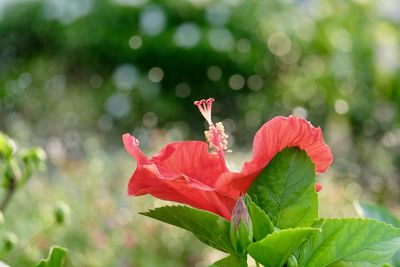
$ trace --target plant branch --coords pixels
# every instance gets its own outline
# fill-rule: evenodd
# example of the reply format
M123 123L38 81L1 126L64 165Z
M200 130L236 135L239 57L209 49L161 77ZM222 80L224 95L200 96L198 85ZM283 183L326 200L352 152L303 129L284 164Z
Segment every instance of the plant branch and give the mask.
M11 176L11 177L9 180L9 184L7 188L6 194L2 201L0 205L0 211L4 213L5 210L9 204L11 199L14 194L16 190L16 178L15 176Z

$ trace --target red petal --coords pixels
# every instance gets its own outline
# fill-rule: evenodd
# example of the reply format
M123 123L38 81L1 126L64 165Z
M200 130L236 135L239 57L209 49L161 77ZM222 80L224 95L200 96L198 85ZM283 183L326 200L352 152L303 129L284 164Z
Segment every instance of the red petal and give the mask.
M298 147L304 150L315 164L316 172L324 173L333 161L333 157L329 147L324 142L322 138L322 133L320 128L314 128L309 122L302 118L298 118L290 115L288 118L282 117L276 117L265 124L259 129L254 138L253 147L253 162L266 165L277 153L287 147Z
M193 141L172 143L167 145L156 155L149 159L139 150L137 140L129 134L125 134L123 138L126 150L138 161L137 167L129 182L128 189L128 195L139 195L150 194L161 199L187 204L193 207L209 211L220 215L229 220L236 200L230 197L215 191L214 186L216 180L222 172L218 157L213 155L208 152L208 145L203 142Z
M151 158L151 160L165 169L171 172L173 177L177 174L183 174L209 186L213 187L216 180L223 171L218 156L210 154L208 151L208 143L197 141L188 141L186 142L177 142L168 144L156 155Z
M304 150L314 163L316 168L316 172L324 172L329 167L333 160L333 157L329 147L324 142L322 138L321 128L315 128L307 121L302 118L298 118L290 115L288 118L282 117L276 117L264 124L257 132L254 138L253 145L253 159L245 164L241 173L232 173L223 175L217 182L216 188L221 191L231 195L236 195L245 192L253 180L277 153L287 147L298 147Z
M141 165L146 163L150 163L150 161L143 153L139 148L139 142L135 137L131 135L126 133L122 137L125 149L133 158L135 158L138 163L138 165Z
M128 191L129 195L139 195L150 194L160 199L182 203L189 205L193 207L219 214L229 220L236 200L217 192L212 188L188 177L183 175L177 175L173 177L163 177L161 173L169 172L161 169L153 163L152 165L145 165L136 169L130 181L129 180Z

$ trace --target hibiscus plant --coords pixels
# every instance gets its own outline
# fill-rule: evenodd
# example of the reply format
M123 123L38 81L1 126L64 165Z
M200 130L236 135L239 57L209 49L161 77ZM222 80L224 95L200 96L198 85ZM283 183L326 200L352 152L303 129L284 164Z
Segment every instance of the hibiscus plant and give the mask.
M3 215L8 208L16 192L24 186L35 172L44 169L46 156L44 150L38 147L34 147L20 151L15 141L4 133L0 132L0 178L2 190L0 201L0 226L3 226L4 221L9 219L7 216ZM18 253L21 248L18 244L18 237L15 233L2 231L0 234L0 241L2 245L0 247L0 267L7 267L10 266L1 260L9 260ZM66 260L66 249L54 245L50 250L48 257L39 261L34 267L63 267ZM54 225L63 225L68 218L69 208L66 204L58 203L54 211Z
M384 266L400 247L400 229L390 225L370 219L356 218L319 218L318 213L318 193L323 187L315 181L315 174L325 172L333 161L333 157L329 147L323 141L321 129L313 127L308 121L293 116L285 117L276 117L264 124L257 132L254 138L252 159L244 164L240 172L232 171L227 168L224 155L228 150L227 136L222 123L213 123L211 115L213 98L194 102L210 126L205 133L207 142L196 141L176 142L168 144L157 154L150 158L144 155L140 149L138 140L129 134L123 134L124 146L129 154L136 159L137 165L128 185L128 194L135 196L150 194L160 199L181 203L186 205L165 206L141 213L147 216L190 231L202 242L216 249L227 253L227 256L211 265L215 267L222 266L240 267L247 266L249 255L255 260L257 266L277 267L282 266L292 267L297 266Z

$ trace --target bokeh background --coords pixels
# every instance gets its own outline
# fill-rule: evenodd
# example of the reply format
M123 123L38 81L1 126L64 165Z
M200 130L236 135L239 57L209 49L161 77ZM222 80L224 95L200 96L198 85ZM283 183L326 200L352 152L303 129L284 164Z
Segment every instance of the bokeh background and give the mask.
M237 170L249 156L254 132L272 116L292 114L306 118L323 129L325 139L333 151L336 160L327 174L317 176L325 188L320 194L320 213L324 216L355 216L353 201L366 200L382 204L397 212L399 208L400 165L400 3L396 0L289 0L281 1L219 0L152 1L148 0L73 0L9 1L1 0L0 5L0 130L14 138L20 147L39 146L44 148L48 156L47 170L35 176L15 196L5 215L5 224L1 226L0 237L7 231L15 232L19 240L19 246L3 260L13 266L29 266L46 254L50 245L57 244L68 248L71 266L198 266L205 266L223 255L207 248L185 232L141 216L138 212L165 204L150 197L127 198L126 185L136 164L121 146L121 133L131 132L140 139L142 149L150 155L167 142L192 139L203 140L204 121L192 101L213 96L216 100L214 112L215 119L223 122L228 132L232 154L228 155L229 166ZM70 224L53 228L53 206L60 200L71 207Z

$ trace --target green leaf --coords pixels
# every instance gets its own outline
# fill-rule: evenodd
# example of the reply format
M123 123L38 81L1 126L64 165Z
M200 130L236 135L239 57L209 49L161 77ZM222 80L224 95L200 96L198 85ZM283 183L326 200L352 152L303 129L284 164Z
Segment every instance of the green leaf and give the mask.
M239 267L248 266L242 261L241 261L239 257L232 255L230 255L216 262L209 266L210 267Z
M321 219L319 222L322 232L316 234L299 248L298 254L299 266L315 267L324 266L381 266L390 260L390 258L400 246L400 230L389 225L377 221L358 218L346 218L342 219Z
M248 247L248 251L251 256L257 261L266 266L271 267L280 267L284 265L295 250L299 246L313 234L319 232L319 229L313 228L295 228L291 229L278 230L267 236L262 240L258 242L253 243Z
M379 221L387 223L399 228L400 226L400 220L388 209L384 207L375 204L365 203L362 202L355 205L356 206L356 210L359 214L361 216L368 218L375 219ZM392 258L392 264L395 266L400 266L400 251L398 251Z
M168 223L192 232L199 240L208 245L222 251L229 253L234 254L234 250L231 244L229 235L230 227L230 222L219 216L206 211L196 209L185 206L167 206L141 213L140 214Z
M53 246L50 251L49 255L47 259L43 259L34 267L63 267L65 263L66 255L66 250L63 248L57 246Z
M288 228L294 228L300 226L311 226L314 221L318 218L318 198L314 188L315 180L315 166L305 152L297 148L286 148L275 156L254 181L247 192L253 201L267 213L275 226L281 229Z
M259 207L253 202L249 204L249 211L253 226L253 236L256 241L260 241L261 240L269 234L271 234L275 230L273 225L270 219L266 213Z
M388 209L378 205L367 203L358 203L360 204L356 205L356 209L359 214L364 217L373 219L393 225L395 227L400 227L400 220Z
M392 266L400 267L400 251L398 250L392 258L391 263L394 265Z

